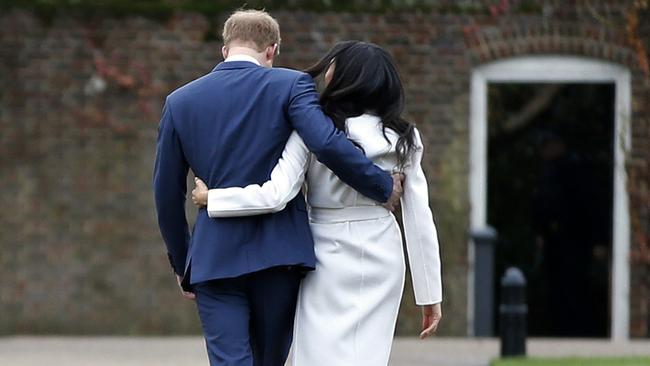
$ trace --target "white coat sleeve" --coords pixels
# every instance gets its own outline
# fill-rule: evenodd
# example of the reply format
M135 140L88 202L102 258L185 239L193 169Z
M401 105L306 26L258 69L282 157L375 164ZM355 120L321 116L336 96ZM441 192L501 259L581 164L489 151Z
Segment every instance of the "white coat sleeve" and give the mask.
M429 198L427 181L421 166L423 154L423 145L418 131L416 129L415 134L416 148L404 169L406 176L403 196L401 200L402 208L402 216L410 268L411 272L416 303L418 305L428 305L442 302L441 266L438 236L432 212L429 206Z
M300 136L294 131L290 136L280 159L272 171L270 179L261 185L257 184L252 184L245 187L235 187L212 189L208 190L207 210L209 217L227 217L248 216L278 212L284 209L288 203L297 195L303 184L308 165L310 153Z

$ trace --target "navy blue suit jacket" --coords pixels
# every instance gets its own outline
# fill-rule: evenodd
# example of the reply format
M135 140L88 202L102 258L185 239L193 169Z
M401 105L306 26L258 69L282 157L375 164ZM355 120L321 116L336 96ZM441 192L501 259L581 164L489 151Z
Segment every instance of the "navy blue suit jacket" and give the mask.
M246 217L210 219L204 209L200 209L191 237L185 213L188 168L205 181L209 188L239 186L265 182L279 159L290 134L295 129L318 159L336 173L341 179L361 193L380 202L386 202L392 191L392 180L389 174L377 167L339 131L321 111L314 82L309 75L294 70L262 67L247 61L221 62L212 72L176 90L167 97L160 123L154 177L155 200L160 228L174 272L189 278L192 284L213 279L233 277L280 265L295 265L313 268L315 264L313 245L304 199L301 193L287 205L286 209L278 213Z

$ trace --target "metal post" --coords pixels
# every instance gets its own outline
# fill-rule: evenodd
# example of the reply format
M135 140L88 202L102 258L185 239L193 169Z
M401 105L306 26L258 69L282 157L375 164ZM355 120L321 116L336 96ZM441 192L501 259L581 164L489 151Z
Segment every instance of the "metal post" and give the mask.
M501 357L518 356L526 356L527 319L526 281L522 271L515 267L509 267L501 280L500 330L501 350Z
M475 268L474 273L475 277L474 294L475 303L474 308L475 319L474 324L474 335L481 337L490 337L495 335L494 328L494 295L495 291L494 280L494 260L495 244L497 237L497 233L495 229L489 226L483 228L474 230L469 234L474 242L475 252Z

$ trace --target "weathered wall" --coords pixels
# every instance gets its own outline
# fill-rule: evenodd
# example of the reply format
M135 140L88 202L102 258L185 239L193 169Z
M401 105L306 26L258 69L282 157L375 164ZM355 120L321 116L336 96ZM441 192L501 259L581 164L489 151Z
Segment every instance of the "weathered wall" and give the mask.
M14 10L0 14L0 262L0 333L195 333L200 331L193 304L179 298L155 221L150 185L158 117L165 95L175 88L209 71L220 59L220 44L215 34L226 15L207 16L196 13L177 13L169 18L56 16L45 20L28 11ZM445 300L442 334L465 334L466 318L468 195L468 132L469 80L471 68L484 62L517 55L556 53L582 55L615 61L631 68L634 82L633 147L630 169L635 187L631 195L635 225L634 250L632 315L634 336L648 335L648 264L642 260L650 228L647 205L638 203L648 199L648 163L650 159L650 81L640 70L636 54L630 47L623 22L627 3L615 2L595 9L599 17L571 2L531 2L508 9L475 6L464 12L462 7L380 14L290 11L274 11L282 26L283 44L279 64L300 69L314 61L339 39L364 39L380 44L394 54L401 69L407 92L408 117L417 122L427 141L426 168L442 244ZM402 334L414 334L420 323L410 292L405 297L399 329ZM641 41L649 48L650 31L647 20L640 28ZM617 25L606 27L601 16Z

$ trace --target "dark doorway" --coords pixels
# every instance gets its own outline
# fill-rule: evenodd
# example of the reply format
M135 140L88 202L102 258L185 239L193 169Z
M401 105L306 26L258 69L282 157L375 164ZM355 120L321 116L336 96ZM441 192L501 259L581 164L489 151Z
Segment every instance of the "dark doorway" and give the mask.
M615 84L545 84L493 83L488 86L488 223L496 228L500 237L496 252L496 276L502 274L506 268L513 265L521 268L528 279L529 334L533 336L572 337L607 337L609 333L612 232L614 125Z

